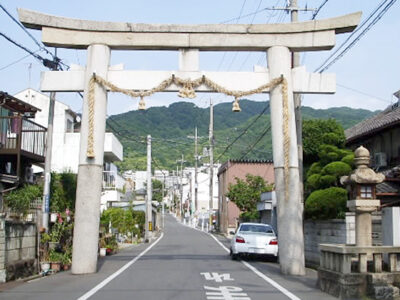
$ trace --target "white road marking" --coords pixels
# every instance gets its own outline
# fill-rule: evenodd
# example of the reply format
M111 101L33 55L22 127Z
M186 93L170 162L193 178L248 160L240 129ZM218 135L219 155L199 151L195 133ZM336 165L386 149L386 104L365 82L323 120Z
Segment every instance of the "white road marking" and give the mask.
M205 277L205 280L212 280L216 282L223 282L224 280L227 281L233 281L234 279L230 277L230 274L228 273L220 274L216 272L206 272L202 273L199 273Z
M254 273L267 282L280 291L284 294L289 298L293 300L302 300L270 278L268 277L253 266L246 262L245 261L241 261L244 265L254 272ZM210 234L209 234L225 251L229 253L231 251L223 245L214 235Z
M137 256L114 273L108 277L96 286L86 293L77 299L78 300L84 300L88 299L92 296L111 281L118 276L144 255L161 240L165 233L161 233L160 237L151 245L142 252Z

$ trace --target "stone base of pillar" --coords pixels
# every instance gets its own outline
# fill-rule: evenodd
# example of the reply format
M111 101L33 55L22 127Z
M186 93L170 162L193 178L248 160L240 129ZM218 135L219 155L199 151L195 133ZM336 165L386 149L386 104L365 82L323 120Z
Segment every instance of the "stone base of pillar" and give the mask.
M320 268L318 270L318 287L324 292L341 299L361 299L366 296L375 299L398 299L399 295L399 288L394 285L397 285L400 279L400 272L395 273L365 274L358 274L354 273L350 274L345 274Z

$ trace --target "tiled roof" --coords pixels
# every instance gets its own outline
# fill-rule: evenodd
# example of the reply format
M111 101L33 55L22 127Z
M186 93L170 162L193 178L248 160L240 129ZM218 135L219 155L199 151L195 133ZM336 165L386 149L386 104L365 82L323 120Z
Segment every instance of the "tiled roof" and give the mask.
M395 182L385 181L376 186L376 192L379 193L399 193L399 182Z
M396 105L391 105L382 112L368 119L363 121L348 129L345 132L347 143L348 143L362 137L384 129L385 128L398 124L400 124L400 110L399 103L394 104Z

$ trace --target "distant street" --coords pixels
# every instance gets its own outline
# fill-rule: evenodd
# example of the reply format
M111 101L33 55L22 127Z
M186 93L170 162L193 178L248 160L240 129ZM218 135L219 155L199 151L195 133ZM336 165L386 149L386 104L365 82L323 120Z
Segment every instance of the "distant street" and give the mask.
M226 250L211 236L207 234L180 224L172 216L166 216L165 221L166 226L164 235L150 245L141 245L122 251L116 255L99 259L99 273L87 275L73 275L69 272L65 272L24 283L14 288L0 292L0 299L24 300L29 299L105 299L144 299L148 300L155 299L187 300L192 299L297 299L335 299L319 291L315 285L315 272L313 271L305 277L285 277L280 274L278 264L256 260L252 260L245 262L231 260ZM223 243L227 246L226 238L220 238ZM140 256L149 247L153 247L141 256Z

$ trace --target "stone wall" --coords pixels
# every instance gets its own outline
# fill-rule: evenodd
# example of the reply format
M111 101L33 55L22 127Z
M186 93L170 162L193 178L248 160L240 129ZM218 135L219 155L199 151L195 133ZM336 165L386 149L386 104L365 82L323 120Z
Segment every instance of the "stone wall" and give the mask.
M322 220L305 220L304 225L305 260L308 267L318 267L320 262L320 257L319 244L355 244L355 217L354 213L346 213L346 219ZM372 235L373 245L382 245L381 214L379 213L374 213L372 220Z
M351 233L354 233L354 221L351 226L351 221L347 226L346 220L340 219L336 219L332 220L305 220L304 225L304 233L305 253L305 257L306 265L310 267L318 267L320 262L320 257L319 244L324 243L346 244L348 239L352 237Z
M36 258L37 248L37 233L36 224L28 222L6 221L0 215L0 282L3 282L29 276L37 272L37 262Z

